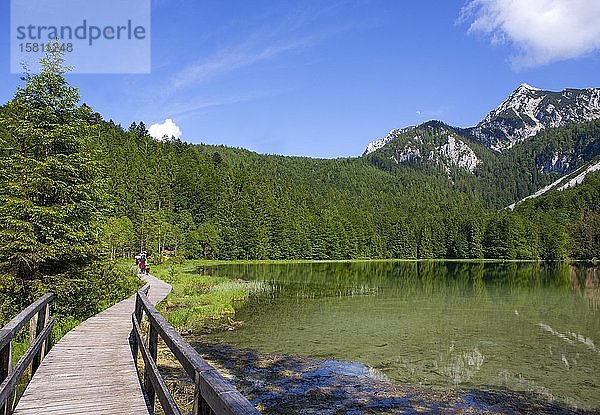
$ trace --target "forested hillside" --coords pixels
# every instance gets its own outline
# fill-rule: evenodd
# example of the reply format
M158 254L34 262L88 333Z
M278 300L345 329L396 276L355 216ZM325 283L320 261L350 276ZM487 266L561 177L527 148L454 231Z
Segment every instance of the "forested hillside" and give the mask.
M502 210L507 204L546 184L561 173L550 169L539 171L540 162L560 151L573 155L573 168L588 160L588 148L597 142L599 122L595 121L544 132L530 142L517 145L500 158L479 148L483 164L472 174L453 167L451 178L442 166L418 164L383 164L374 162L374 156L331 160L264 155L233 148L189 144L178 141L156 141L147 136L143 124L133 124L127 131L111 122L102 122L97 147L108 176L115 207L105 229L106 248L114 255L125 255L141 248L196 258L253 259L452 258L532 258L552 259L573 256L591 258L597 255L593 248L581 256L576 228L582 207L578 205L566 221L545 221L542 212L525 211L525 206L513 212Z
M600 173L596 172L587 175L583 183L574 187L559 191L552 191L539 198L528 200L518 206L518 213L534 222L536 228L540 230L539 234L543 241L544 247L560 254L568 253L570 257L581 259L599 258L600 251ZM542 256L552 256L554 252L543 252Z
M192 256L229 259L303 258L326 259L398 257L437 257L447 255L446 239L434 241L434 234L445 234L447 229L460 226L476 228L483 209L465 193L456 192L443 181L432 180L427 174L408 171L406 175L392 175L378 169L361 159L343 159L329 160L261 155L231 148L189 145L181 142L157 142L146 136L141 125L133 125L127 132L107 122L103 128L101 148L116 203L114 225L106 231L115 237L112 252L137 249L143 244L153 252L165 248ZM116 237L124 226L131 229L129 236L117 242ZM453 212L452 223L444 224L449 212ZM472 256L479 257L474 239Z
M600 156L600 120L595 120L570 124L564 127L544 130L525 142L521 142L484 165L478 175L488 189L497 189L501 194L501 205L505 206L529 195L559 178L573 171Z

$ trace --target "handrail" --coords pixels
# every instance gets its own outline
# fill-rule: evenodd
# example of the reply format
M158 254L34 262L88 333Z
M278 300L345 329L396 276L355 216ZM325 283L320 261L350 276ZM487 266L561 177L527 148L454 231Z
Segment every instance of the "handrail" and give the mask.
M49 314L49 305L56 296L52 293L47 293L22 311L0 330L0 415L11 415L17 402L16 391L17 386L30 364L32 376L40 365L44 357L50 349L50 335L55 321ZM12 342L19 332L28 322L30 326L30 345L28 349L16 365L12 368Z
M132 316L133 330L133 345L134 357L137 362L139 348L144 364L144 387L152 409L157 396L165 415L181 415L180 411L160 374L156 363L158 338L159 335L195 384L193 415L235 415L260 414L256 408L230 383L213 367L198 354L165 319L150 302L147 296L147 286L137 292L135 311ZM149 330L146 343L140 327L144 313L147 317L149 322Z

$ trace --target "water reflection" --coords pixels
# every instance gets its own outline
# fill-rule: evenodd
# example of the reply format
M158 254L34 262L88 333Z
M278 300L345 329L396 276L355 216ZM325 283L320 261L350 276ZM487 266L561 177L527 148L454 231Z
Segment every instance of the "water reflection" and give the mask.
M584 295L590 305L594 310L598 310L600 303L600 270L596 268L586 270L585 290Z
M586 299L590 307L596 312L600 307L600 267L593 266L584 266L580 265L578 266L570 266L569 269L570 273L569 276L573 292L576 292Z
M586 298L593 298L598 303L600 285L597 268L578 267L562 263L516 262L460 262L412 261L408 262L394 261L367 261L350 263L328 262L297 264L274 264L258 263L223 265L199 268L196 272L264 281L270 285L270 291L279 295L291 295L301 298L315 298L329 296L343 296L389 294L405 296L426 296L434 294L463 295L486 298L489 290L501 291L507 294L516 294L544 287L563 288L567 290L575 286L579 289L579 281L583 275Z
M558 400L577 407L600 408L600 354L596 348L600 341L600 320L597 313L600 295L599 272L597 267L559 263L481 262L419 262L382 262L228 265L205 268L206 273L263 281L268 288L250 301L235 317L244 323L239 330L209 335L208 342L222 342L261 352L360 362L378 370L392 380L410 385L427 385L439 388L491 387L533 393L547 400Z

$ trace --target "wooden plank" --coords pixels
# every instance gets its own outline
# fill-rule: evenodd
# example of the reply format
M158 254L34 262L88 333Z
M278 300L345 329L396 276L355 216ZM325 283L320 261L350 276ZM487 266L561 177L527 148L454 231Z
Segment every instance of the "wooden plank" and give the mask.
M14 415L47 414L66 415L89 414L101 415L126 414L150 414L141 386L130 345L131 316L134 311L135 296L133 296L87 320L67 334L52 348L44 359L15 409ZM150 289L150 300L155 303L165 298L171 289L169 285L151 276L146 276Z

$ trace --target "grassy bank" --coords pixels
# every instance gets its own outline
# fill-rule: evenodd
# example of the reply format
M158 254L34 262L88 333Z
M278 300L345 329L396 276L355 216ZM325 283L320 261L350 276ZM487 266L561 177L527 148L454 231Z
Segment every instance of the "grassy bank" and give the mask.
M241 306L247 299L250 294L264 289L262 283L231 278L210 276L198 271L199 267L224 263L226 261L207 261L190 260L182 262L168 261L159 265L152 266L152 274L172 285L173 289L167 298L159 304L158 309L177 330L182 333L198 333L202 331L227 328L235 325L233 319L235 308Z

